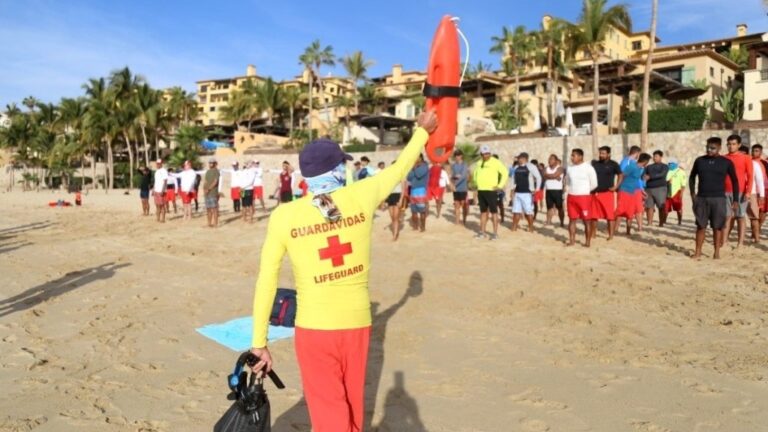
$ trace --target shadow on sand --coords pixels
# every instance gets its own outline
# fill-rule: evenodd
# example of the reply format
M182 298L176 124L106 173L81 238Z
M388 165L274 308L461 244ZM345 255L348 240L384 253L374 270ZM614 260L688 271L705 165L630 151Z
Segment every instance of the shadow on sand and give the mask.
M108 279L114 276L116 270L130 265L130 263L116 264L112 263L108 263L99 266L77 271L71 272L59 278L31 288L19 294L0 301L0 317L31 308L50 299L64 294L75 289L96 281Z
M405 389L403 372L395 372L395 386L388 392L385 402L385 412L379 427L373 427L372 423L377 394L381 383L384 360L384 346L388 322L406 303L410 297L418 297L423 292L423 280L419 271L411 273L407 290L397 302L385 310L378 313L378 303L372 304L373 323L372 327L366 378L365 401L366 410L363 430L371 432L376 431L420 432L426 431L420 419L416 401L407 393ZM303 398L275 420L273 428L276 432L291 431L309 432L311 428L306 403Z

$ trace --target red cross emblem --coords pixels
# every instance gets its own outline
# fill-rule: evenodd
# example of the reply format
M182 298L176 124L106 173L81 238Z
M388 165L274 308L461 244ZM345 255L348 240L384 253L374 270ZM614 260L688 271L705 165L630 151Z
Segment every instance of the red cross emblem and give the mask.
M338 267L344 265L344 256L353 252L351 243L340 243L339 236L337 235L326 238L328 242L328 247L319 250L319 255L321 260L330 259L333 266Z

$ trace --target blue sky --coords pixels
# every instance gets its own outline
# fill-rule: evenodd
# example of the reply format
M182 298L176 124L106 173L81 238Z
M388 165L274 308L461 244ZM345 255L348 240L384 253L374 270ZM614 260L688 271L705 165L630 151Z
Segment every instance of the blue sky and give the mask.
M90 77L106 76L111 70L127 65L157 87L181 86L194 92L196 80L244 75L247 63L255 64L259 74L281 79L290 78L301 72L297 58L315 37L332 46L338 56L360 49L375 62L370 76L387 74L394 63L402 63L406 69L424 69L432 35L441 15L448 14L461 17L461 27L471 42L472 65L479 60L497 65L499 58L488 53L491 35L499 34L502 25L538 28L542 15L547 13L573 20L577 18L581 1L577 0L478 0L448 1L428 0L352 1L328 0L321 2L298 1L226 0L212 1L182 0L0 0L0 109L31 94L45 101L80 95L82 84ZM760 0L661 0L659 36L665 44L734 36L736 23L748 23L751 33L768 31L768 22ZM636 30L646 30L650 23L650 0L628 0ZM323 73L344 74L340 67L335 70L326 68Z

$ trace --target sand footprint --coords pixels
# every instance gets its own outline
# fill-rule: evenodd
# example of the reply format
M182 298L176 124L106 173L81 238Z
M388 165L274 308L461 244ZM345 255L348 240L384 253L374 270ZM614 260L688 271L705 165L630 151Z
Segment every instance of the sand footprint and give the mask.
M523 427L525 431L538 432L544 432L552 430L549 425L543 421L535 419L522 418L520 421L521 426Z
M630 420L629 422L633 427L636 432L672 432L670 429L660 426L649 421L641 420Z

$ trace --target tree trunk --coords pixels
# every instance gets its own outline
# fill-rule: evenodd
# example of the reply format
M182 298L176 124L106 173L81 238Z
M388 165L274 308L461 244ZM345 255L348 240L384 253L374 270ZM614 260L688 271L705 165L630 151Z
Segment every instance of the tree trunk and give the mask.
M114 166L112 146L112 140L110 137L106 140L107 160L106 162L108 174L105 178L105 193L108 193L109 190L113 188L114 182Z
M126 141L127 148L129 156L129 189L133 187L134 160L133 151L129 138L128 134L124 131L123 135Z
M356 81L354 84L354 99L355 97L354 104L356 114L359 114L359 93Z
M308 133L309 141L312 142L312 110L313 88L313 76L311 68L309 74L309 97L308 104L309 108L308 117Z
M96 149L92 148L91 153L91 162L92 180L91 189L95 189L96 185L96 159L95 150Z
M593 108L591 125L592 143L592 158L596 158L598 153L598 138L597 133L598 115L599 93L599 77L598 58L596 53L593 53L593 66L594 70L593 81Z
M519 68L515 73L515 114L516 120L518 124L518 130L522 131L522 121L520 117L520 97L519 72Z
M81 187L80 189L82 192L85 188L85 177L84 173L85 167L85 157L83 154L81 157Z
M149 167L149 149L148 142L146 134L145 126L143 124L139 127L141 127L142 134L144 146L145 160L145 166Z
M643 100L641 110L641 133L640 146L643 151L646 151L648 143L648 120L650 76L652 64L652 58L655 46L655 41L657 24L658 0L652 0L652 15L651 28L650 43L646 61L643 85Z
M291 106L289 109L290 120L289 129L289 137L293 138L294 124L294 108Z
M549 122L549 127L554 127L555 124L554 117L553 101L554 83L552 78L553 74L553 48L551 40L548 44L548 62L547 81L549 85L548 93L548 102L547 100L548 111L547 115Z

